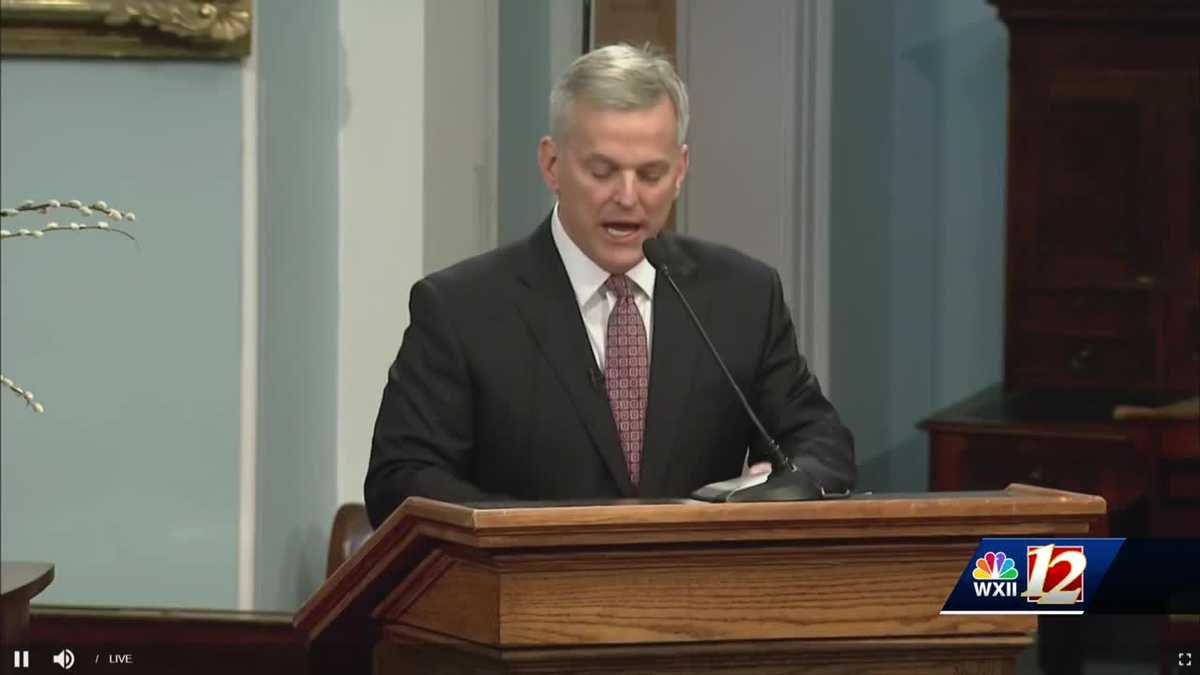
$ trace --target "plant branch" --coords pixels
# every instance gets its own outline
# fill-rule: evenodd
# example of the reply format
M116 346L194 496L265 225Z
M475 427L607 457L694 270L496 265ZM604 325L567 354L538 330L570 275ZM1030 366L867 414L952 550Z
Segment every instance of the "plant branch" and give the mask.
M29 229L23 228L16 231L0 230L0 240L24 237L38 239L49 233L56 232L87 231L105 231L119 234L136 243L139 241L131 233L121 228L113 228L105 220L94 224L70 222L67 226L62 226L54 221L41 228Z
M0 384L7 388L20 398L36 413L44 413L44 408L43 404L37 401L32 391L26 390L9 378L0 373Z
M38 203L28 199L16 208L0 208L0 218L14 217L25 213L34 212L45 214L52 209L73 209L86 216L92 216L96 210L114 220L136 220L136 214L129 212L123 212L111 207L104 201L97 201L90 205L84 205L80 200L71 200L63 201L53 199Z
M77 200L62 201L51 199L39 203L29 199L16 208L0 207L0 218L5 219L31 213L47 214L51 209L69 209L77 211L82 215L90 217L99 213L115 221L133 221L137 219L133 212L124 212L110 207L105 201L97 201L88 206ZM108 222L82 223L71 221L65 227L56 222L51 222L39 228L22 228L11 231L7 229L0 229L0 240L19 238L39 239L52 232L100 231L115 233L127 238L140 248L140 243L133 234L121 228L114 228ZM36 400L32 392L18 385L9 378L0 374L0 385L8 389L20 398L37 413L44 413L44 406Z

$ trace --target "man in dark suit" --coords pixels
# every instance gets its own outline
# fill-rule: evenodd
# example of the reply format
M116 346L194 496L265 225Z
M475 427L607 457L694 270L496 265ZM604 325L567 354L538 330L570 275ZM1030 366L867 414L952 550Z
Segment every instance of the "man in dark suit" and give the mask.
M377 526L409 495L464 502L504 499L541 500L630 497L683 497L705 484L739 475L748 461L765 460L764 445L665 279L643 257L642 242L659 235L667 263L756 412L796 465L829 491L849 489L856 478L852 441L799 352L777 272L734 250L661 231L688 170L686 90L668 61L644 50L622 45L595 50L574 62L551 93L551 134L537 148L543 177L559 203L529 239L473 258L422 279L410 292L410 324L388 378L376 426L365 490L370 520Z

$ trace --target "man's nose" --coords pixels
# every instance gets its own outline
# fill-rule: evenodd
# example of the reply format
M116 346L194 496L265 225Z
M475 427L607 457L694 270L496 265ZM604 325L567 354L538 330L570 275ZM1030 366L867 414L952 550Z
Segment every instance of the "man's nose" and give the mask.
M636 185L636 177L633 172L623 172L618 183L616 194L616 200L619 206L629 209L633 208L637 204Z

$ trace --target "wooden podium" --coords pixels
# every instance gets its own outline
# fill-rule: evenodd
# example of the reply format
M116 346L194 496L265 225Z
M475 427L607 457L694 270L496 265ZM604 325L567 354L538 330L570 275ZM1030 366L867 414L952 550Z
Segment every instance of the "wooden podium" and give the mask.
M416 498L407 500L353 557L337 570L296 615L295 624L312 646L316 671L395 673L801 673L1010 673L1017 654L1031 644L1037 617L1027 615L941 616L939 610L983 536L1083 536L1106 505L1100 497L1013 484L1002 491L881 495L808 503L709 504L690 501L485 505L463 506Z

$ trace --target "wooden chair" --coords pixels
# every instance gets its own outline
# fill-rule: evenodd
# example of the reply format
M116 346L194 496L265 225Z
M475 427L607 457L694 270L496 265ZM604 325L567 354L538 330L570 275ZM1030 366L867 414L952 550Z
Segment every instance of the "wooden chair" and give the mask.
M331 576L338 567L358 550L374 531L369 522L364 503L346 503L339 508L334 518L328 551L326 577Z

